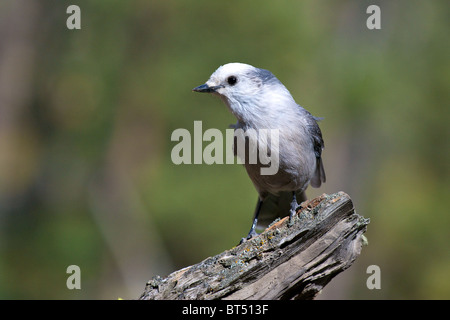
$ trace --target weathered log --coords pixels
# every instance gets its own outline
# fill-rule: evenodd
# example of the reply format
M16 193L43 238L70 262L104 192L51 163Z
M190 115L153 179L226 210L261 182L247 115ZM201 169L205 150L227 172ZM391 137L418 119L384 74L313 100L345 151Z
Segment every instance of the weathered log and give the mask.
M367 241L363 235L370 220L356 214L350 197L344 191L329 195L324 195L302 204L292 221L287 217L273 223L258 236L246 242L199 263L174 272L165 278L157 276L148 282L140 299L146 300L161 299L307 299L313 299L333 277L350 267L361 251L362 245Z

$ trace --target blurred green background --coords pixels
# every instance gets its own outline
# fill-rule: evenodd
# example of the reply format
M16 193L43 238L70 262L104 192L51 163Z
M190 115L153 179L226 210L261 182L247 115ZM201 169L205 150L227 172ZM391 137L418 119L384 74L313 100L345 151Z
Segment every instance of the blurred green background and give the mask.
M450 205L449 172L450 4L447 0L421 1L342 1L322 0L300 1L163 1L134 0L54 1L0 0L0 299L98 299L137 298L151 276L168 274L232 247L248 232L257 195L242 165L174 165L171 161L171 131L181 127L193 132L193 121L203 120L203 129L216 128L223 130L236 121L219 99L190 92L192 88L205 82L217 67L228 62L243 62L271 70L290 90L296 101L315 115L326 118L320 123L325 141L324 160L328 181L319 189L308 189L309 197L342 190L351 195L358 213L371 219L366 235L369 243L353 266L324 288L321 299L450 299ZM81 290L66 289L66 268L73 264L81 267ZM66 8L72 3L81 7L81 30L68 30ZM381 30L368 30L366 8L372 3L381 7ZM367 267L374 264L381 268L381 290L366 289Z

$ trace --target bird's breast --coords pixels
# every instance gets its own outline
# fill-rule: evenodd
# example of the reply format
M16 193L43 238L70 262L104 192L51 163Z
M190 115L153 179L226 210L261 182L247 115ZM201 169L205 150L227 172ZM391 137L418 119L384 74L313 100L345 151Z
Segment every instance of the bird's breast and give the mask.
M243 162L249 176L256 188L260 192L267 192L275 194L281 191L285 191L304 190L308 184L314 173L315 167L315 157L312 142L302 139L303 134L297 131L297 135L284 128L273 131L261 132L255 131L250 134L243 135L242 132L235 131L235 153Z

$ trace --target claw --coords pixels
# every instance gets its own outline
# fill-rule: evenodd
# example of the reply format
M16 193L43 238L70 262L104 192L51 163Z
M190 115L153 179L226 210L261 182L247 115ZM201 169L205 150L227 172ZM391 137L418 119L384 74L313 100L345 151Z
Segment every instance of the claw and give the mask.
M291 202L291 205L289 219L289 223L291 223L293 218L295 215L299 206L299 204L297 202L296 195L295 191L291 194L293 194L293 198Z
M247 236L247 237L242 238L239 243L240 244L241 244L253 238L254 237L258 236L258 234L255 230L251 230Z

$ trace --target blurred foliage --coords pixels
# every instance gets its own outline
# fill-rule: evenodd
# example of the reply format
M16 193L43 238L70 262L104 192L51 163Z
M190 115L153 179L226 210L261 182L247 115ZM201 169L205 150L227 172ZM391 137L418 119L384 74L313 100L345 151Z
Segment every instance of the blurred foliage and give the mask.
M450 7L448 1L332 1L328 0L235 2L117 0L99 1L1 1L0 6L0 246L0 298L17 299L137 298L147 280L158 273L163 275L234 246L249 229L257 194L241 165L174 165L171 161L171 132L178 127L193 131L193 121L203 120L203 130L216 127L224 131L235 120L218 98L191 93L192 88L205 82L217 67L228 62L243 62L271 70L289 89L298 103L325 120L320 123L325 141L324 158L328 181L320 190L308 189L309 196L343 190L353 198L358 213L371 219L367 234L369 242L340 288L333 298L394 299L450 299L449 131L450 43L448 38ZM373 263L382 267L382 290L373 291L366 289L366 268ZM65 269L75 263L82 269L82 291L67 290ZM72 3L81 6L82 30L66 29L66 7ZM375 3L381 7L382 30L366 29L366 7ZM143 263L135 257L144 257L149 260Z

